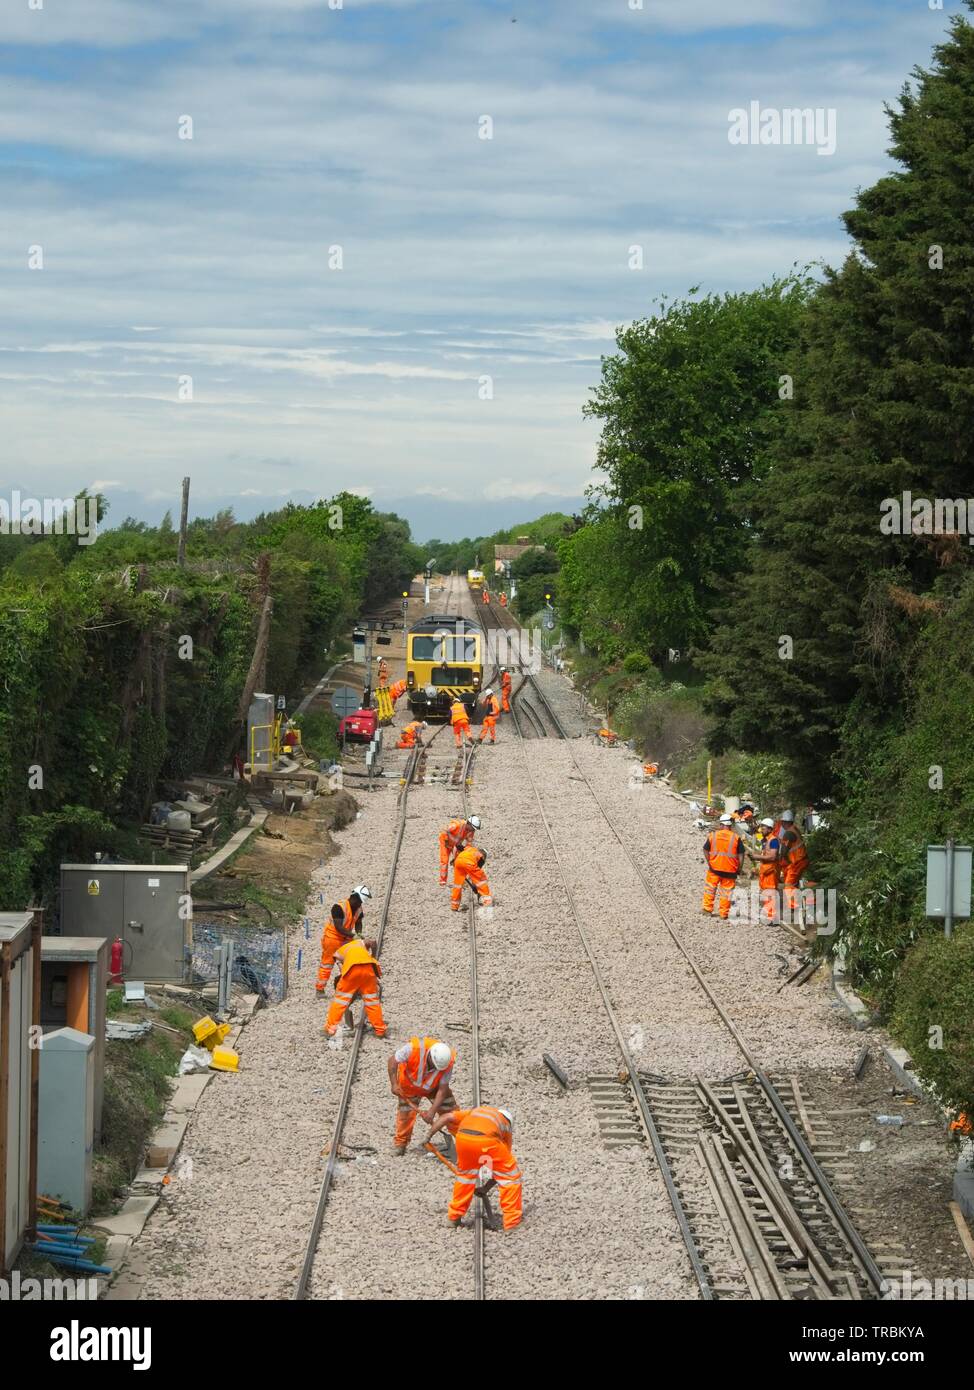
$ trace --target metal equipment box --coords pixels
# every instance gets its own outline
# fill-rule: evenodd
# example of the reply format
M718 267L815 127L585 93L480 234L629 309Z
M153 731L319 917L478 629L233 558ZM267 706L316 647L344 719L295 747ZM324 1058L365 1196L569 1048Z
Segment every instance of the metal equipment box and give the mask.
M121 938L123 943L123 974L125 978L153 982L187 982L191 970L193 922L189 867L184 865L93 864L61 864L61 932L66 936Z
M106 1001L108 983L109 943L104 937L43 936L41 942L42 985L41 996L41 1026L46 1032L66 1026L94 1037L94 1137L96 1144L101 1137L105 1061Z
M7 1273L19 1252L26 1232L36 1219L37 1173L37 1108L39 1065L38 1034L40 1009L40 947L42 914L29 912L0 912L0 1273Z
M82 1217L87 1215L91 1203L94 1099L94 1037L66 1026L44 1035L40 1063L38 1138L38 1186L44 1194L60 1198Z

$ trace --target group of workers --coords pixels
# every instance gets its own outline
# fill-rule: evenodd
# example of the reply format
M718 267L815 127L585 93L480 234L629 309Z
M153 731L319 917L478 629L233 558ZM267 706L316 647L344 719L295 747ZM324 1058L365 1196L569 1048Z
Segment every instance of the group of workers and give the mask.
M418 1118L429 1126L425 1145L454 1173L454 1184L447 1214L450 1224L458 1227L476 1195L486 1201L493 1186L498 1187L500 1211L505 1231L522 1223L521 1173L512 1149L513 1115L511 1108L483 1105L459 1109L451 1086L457 1051L438 1037L416 1035L392 1053L387 1063L391 1091L397 1102L393 1147L395 1155L405 1155ZM332 905L323 933L316 991L323 996L336 965L335 990L324 1027L325 1034L333 1038L342 1024L350 1025L347 1011L357 995L361 995L367 1020L377 1038L384 1038L388 1031L381 1004L376 940L364 937L364 902L373 896L367 886L359 883L344 901ZM471 843L482 822L476 815L465 819L452 821L440 836L440 884L445 884L450 863L455 869L453 910L458 910L464 882L470 881L483 905L491 901L482 866L486 855ZM431 1140L444 1129L454 1138L456 1153L455 1163Z
M735 817L726 812L704 842L707 871L702 903L702 912L712 915L717 901L719 915L723 920L729 917L733 893L746 856L757 864L759 893L762 914L772 922L780 919L779 898L789 913L793 914L797 906L800 880L809 862L804 838L796 825L794 811L784 810L778 820L763 818L755 829L756 852L749 849L735 825ZM749 830L753 817L753 808L751 816L738 816L738 824Z
M512 677L507 668L501 668L501 694L499 699L492 687L485 688L481 701L483 712L480 735L477 744L487 741L496 745L496 731L498 719L502 712L510 712L511 705ZM450 705L449 714L451 727L454 735L456 747L462 747L472 740L470 730L470 714L466 704L457 696ZM400 749L410 749L422 744L422 734L429 726L426 720L413 720L404 726L396 745ZM407 688L405 681L396 681L388 690L394 704Z

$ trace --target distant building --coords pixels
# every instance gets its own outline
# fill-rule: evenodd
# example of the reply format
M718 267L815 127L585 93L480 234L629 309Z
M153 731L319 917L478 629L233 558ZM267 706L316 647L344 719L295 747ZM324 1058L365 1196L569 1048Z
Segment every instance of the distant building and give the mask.
M494 568L496 573L504 573L507 562L511 564L526 552L533 549L544 549L544 546L533 542L526 536L521 536L514 544L495 544Z

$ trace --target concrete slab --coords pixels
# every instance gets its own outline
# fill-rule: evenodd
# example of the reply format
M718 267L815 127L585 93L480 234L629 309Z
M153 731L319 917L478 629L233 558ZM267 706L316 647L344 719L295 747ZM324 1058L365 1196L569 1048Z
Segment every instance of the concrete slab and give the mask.
M968 1168L958 1168L954 1176L953 1188L954 1198L959 1205L969 1225L974 1226L974 1171Z
M142 1167L137 1172L131 1185L135 1188L161 1189L168 1171L168 1168L152 1168Z
M212 1078L209 1073L186 1075L178 1079L169 1102L168 1111L178 1115L191 1113L195 1108L203 1092Z
M921 1097L930 1098L930 1094L913 1071L913 1063L910 1055L905 1049L883 1045L883 1051L887 1061L897 1078L903 1085Z
M101 1218L91 1224L97 1229L106 1231L113 1235L128 1236L134 1238L140 1235L148 1218L158 1203L158 1197L147 1195L131 1195L125 1202L117 1215L107 1218Z
M110 1267L114 1272L126 1258L133 1243L132 1236L115 1235L106 1240L105 1253L101 1263Z
M846 982L845 977L837 972L833 971L832 978L832 987L837 997L849 1014L858 1029L863 1029L869 1026L871 1019L870 1011L864 1003Z
M167 1150L171 1149L174 1155L178 1150L181 1144L189 1122L188 1115L167 1111L163 1117L163 1121L152 1134L148 1147Z

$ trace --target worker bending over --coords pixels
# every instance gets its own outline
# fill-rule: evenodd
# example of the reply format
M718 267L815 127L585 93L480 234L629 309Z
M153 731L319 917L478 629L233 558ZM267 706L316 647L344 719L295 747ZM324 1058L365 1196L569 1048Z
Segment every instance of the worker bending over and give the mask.
M502 668L501 673L502 712L511 712L511 703L512 679L511 674L507 668Z
M760 821L760 829L763 833L760 840L757 854L747 851L749 855L758 865L758 874L761 908L762 914L773 922L779 917L777 907L780 869L779 858L780 841L774 831L774 823L769 817Z
M406 679L400 679L393 683L389 688L389 694L393 704L405 693L408 687Z
M393 1149L400 1156L406 1152L423 1100L429 1101L429 1108L422 1116L427 1123L432 1123L441 1112L456 1109L456 1103L450 1084L457 1054L448 1044L432 1036L413 1036L408 1043L395 1051L388 1061L388 1071L392 1093L399 1099Z
M460 851L472 843L476 831L481 828L480 818L474 815L465 819L461 818L451 820L446 829L441 832L439 838L440 857L439 878L440 884L446 885L448 869Z
M729 915L733 890L743 862L743 844L740 837L732 828L732 818L728 813L720 817L719 828L713 830L704 843L704 851L708 866L701 910L709 915L713 913L715 895L719 890L719 914L722 919L727 919Z
M397 741L396 748L407 749L415 747L418 743L422 748L422 731L429 727L425 721L413 721L402 728L401 738Z
M372 898L370 890L364 884L356 887L350 895L349 899L332 906L329 921L325 924L321 945L321 957L316 986L317 993L323 993L327 987L336 953L340 947L346 944L362 931L364 926L363 909L363 900Z
M513 1113L510 1108L499 1108L483 1105L472 1109L443 1114L433 1122L427 1137L429 1141L441 1129L448 1126L456 1139L456 1178L448 1211L448 1219L456 1228L469 1208L477 1187L493 1179L499 1190L499 1202L505 1231L518 1226L522 1220L522 1187L520 1170L512 1150Z
M455 739L456 746L459 747L469 739L469 714L463 702L456 698L450 707L450 717Z
M485 907L493 905L490 890L483 868L486 858L486 852L472 845L458 852L454 860L454 878L451 893L451 911L459 911L464 884L468 882L477 895L480 906Z
M477 743L483 743L489 734L490 743L496 743L496 730L497 720L501 711L501 704L492 689L488 688L484 691L483 704L486 710L483 716L481 732Z
M340 969L334 999L330 1005L324 1029L327 1036L334 1036L356 994L361 994L366 1016L376 1037L383 1038L387 1031L379 996L378 978L381 974L381 967L374 954L375 942L356 938L339 948L334 955Z
M780 842L778 852L778 861L781 868L784 904L792 913L797 906L798 900L797 889L801 878L809 862L807 848L801 833L797 828L793 811L787 810L782 813L780 821L775 830Z

